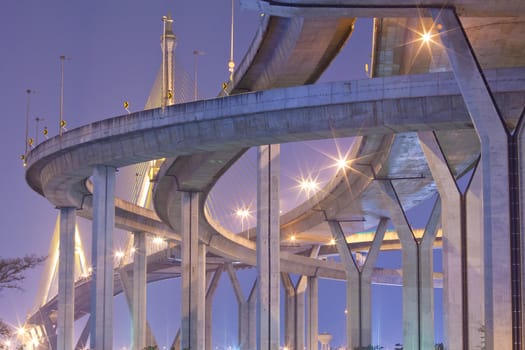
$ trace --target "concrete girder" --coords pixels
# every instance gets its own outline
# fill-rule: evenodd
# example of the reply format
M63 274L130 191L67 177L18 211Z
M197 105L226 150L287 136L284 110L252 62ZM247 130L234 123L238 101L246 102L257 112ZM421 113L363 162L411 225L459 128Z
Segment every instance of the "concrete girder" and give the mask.
M270 0L241 0L242 7L259 11L267 15L286 17L321 17L325 18L336 17L355 17L359 18L368 17L416 17L429 16L427 8L436 7L436 2L431 0L420 0L416 1L404 0L399 0L394 3L387 0L369 0L365 3L354 0L337 0L320 2L315 0L302 0L289 2ZM495 0L487 0L482 3L475 0L448 0L446 5L455 8L461 16L476 17L512 17L525 14L525 6L521 1L517 0L503 2ZM443 4L437 7L442 8Z
M517 292L511 285L513 268L511 266L512 254L519 254L520 247L511 248L511 235L509 231L511 224L511 211L509 183L508 133L503 119L495 103L494 96L480 67L459 19L453 9L431 10L434 21L441 24L440 38L446 50L450 64L481 143L481 165L483 185L483 231L485 239L484 245L485 295L485 311L486 345L488 349L513 349L513 343L521 343L521 325L513 322L513 304L512 295ZM521 305L514 305L520 312ZM513 334L514 329L518 334Z

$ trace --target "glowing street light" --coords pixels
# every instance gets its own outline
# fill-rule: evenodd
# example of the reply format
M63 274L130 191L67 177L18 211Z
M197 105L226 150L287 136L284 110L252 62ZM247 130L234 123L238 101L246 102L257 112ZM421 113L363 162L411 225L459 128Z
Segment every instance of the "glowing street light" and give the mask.
M431 32L425 32L421 34L421 39L426 43L427 43L431 40L432 36L430 33Z
M315 179L309 178L301 178L299 182L299 187L301 191L306 193L308 199L309 198L310 198L311 193L318 190L319 188L319 184Z
M249 209L246 207L242 207L235 210L235 216L241 219L241 232L245 231L244 230L244 221L248 219L251 215Z
M115 252L115 257L118 259L122 259L124 256L124 252L121 250L119 250Z
M335 239L333 238L331 238L329 242L329 245L335 245L336 243Z
M158 246L159 245L163 244L165 241L163 237L157 236L153 238L153 243Z

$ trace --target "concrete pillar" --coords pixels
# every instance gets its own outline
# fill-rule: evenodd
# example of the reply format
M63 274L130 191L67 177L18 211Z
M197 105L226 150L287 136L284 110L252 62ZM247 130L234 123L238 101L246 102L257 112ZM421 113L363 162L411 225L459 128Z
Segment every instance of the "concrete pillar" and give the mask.
M93 210L92 259L92 265L93 269L91 297L91 327L90 348L96 350L112 349L113 344L113 290L114 286L113 245L113 235L115 216L114 198L115 182L115 168L103 166L96 166L92 175L93 189Z
M457 16L453 9L436 9L431 11L434 20L441 25L440 37L447 54L459 87L481 143L481 164L483 187L483 231L485 239L484 251L485 261L485 306L486 349L510 350L515 342L521 342L521 338L512 332L513 322L511 268L517 269L519 279L519 264L515 267L511 267L511 255L520 253L520 247L515 247L511 250L509 185L509 172L507 131L474 53Z
M295 286L288 273L281 273L282 280L285 291L286 298L285 307L285 346L292 350L304 349L305 327L305 295L307 284L307 276L301 276L296 285Z
M80 336L77 341L76 345L74 349L77 350L84 350L86 349L88 344L87 343L89 335L90 329L90 322L91 316L89 316L88 320L83 329Z
M216 290L218 286L219 281L222 275L223 268L219 267L213 274L213 276L208 286L206 294L205 317L205 336L206 350L212 350L212 318L213 298Z
M434 205L429 219L422 237L419 243L419 285L420 293L419 312L421 333L419 349L431 349L435 346L434 325L434 284L433 275L434 271L433 262L433 245L439 229L441 220L441 201L439 198Z
M134 290L135 279L129 277L129 271L125 270L122 268L118 270L120 280L132 320L132 341L134 345L135 338L135 329L139 329L139 333L143 333L145 345L141 347L133 345L133 349L142 349L147 346L155 346L157 343L147 320L145 305L146 298L143 302L144 310L144 319L141 319L141 310L140 301L138 304L134 304L135 293ZM146 288L146 281L144 275L144 288ZM141 295L140 286L137 294ZM135 325L135 323L143 324L145 325ZM143 328L136 328L141 327Z
M247 345L246 349L251 350L255 350L257 347L257 301L258 303L257 294L257 281L255 281L248 297L247 304L248 322L245 328L247 331Z
M254 282L248 299L245 298L241 288L234 269L232 265L229 262L225 267L231 281L238 304L238 342L240 350L255 350L257 345L256 339L257 331L257 299L256 297L257 281Z
M353 349L372 345L371 293L371 281L373 269L376 261L387 226L388 220L384 218L380 220L370 249L367 258L362 266L355 260L347 244L346 237L339 222L332 220L328 222L342 262L345 268L347 279L346 289L347 311L347 348Z
M390 213L391 219L398 234L402 249L402 258L403 290L402 294L403 302L403 344L405 349L418 349L421 331L419 321L419 276L418 269L419 265L418 256L418 246L396 193L390 181L378 181L384 194L385 206Z
M463 273L464 269L462 256L465 254L462 242L465 228L465 215L462 203L462 196L434 132L418 132L420 143L440 195L443 206L441 219L443 232L442 245L443 267L444 275L443 279L444 317L444 342L447 349L459 349L463 348L466 307L463 302L463 282L466 277ZM425 250L431 249L432 242L428 241L429 247L420 247Z
M133 236L135 250L133 256L133 277L132 308L131 316L132 320L133 340L132 338L133 349L137 350L141 350L148 345L153 345L146 342L147 327L146 308L147 281L146 277L147 271L147 261L146 240L147 236L145 232L136 232Z
M76 209L72 207L60 208L60 237L59 250L58 301L57 330L57 342L58 350L67 350L73 348L74 336L74 309L75 301L74 274L75 268L74 264L75 258L75 237L76 215Z
M485 273L484 264L485 259L484 254L483 213L482 174L481 169L478 165L474 170L470 183L466 192L466 228L467 240L466 253L468 258L467 263L468 274L467 275L467 290L468 296L467 300L468 318L468 349L481 349L485 348L485 301L484 287L485 283L484 274Z
M307 336L307 350L317 350L318 348L318 286L318 276L309 276L307 285L308 289L308 297L307 320L307 324L306 328Z
M181 198L181 207L182 213L181 217L182 253L182 300L181 311L182 315L181 326L181 349L185 350L204 349L205 345L205 265L206 248L205 245L199 242L199 193L193 192L183 192Z
M258 315L258 349L278 350L280 345L279 335L280 331L280 237L279 189L280 163L279 161L280 145L266 145L258 147L258 176L257 199L257 261L259 310Z

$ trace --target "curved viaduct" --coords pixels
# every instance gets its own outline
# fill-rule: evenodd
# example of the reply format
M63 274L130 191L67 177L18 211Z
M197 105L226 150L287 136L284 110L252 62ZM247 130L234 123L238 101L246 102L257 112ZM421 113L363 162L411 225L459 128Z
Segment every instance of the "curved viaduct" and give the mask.
M479 152L479 143L471 137L458 140L458 135L473 134L474 126L481 135L482 156L484 140L479 121L472 117L472 107L460 75L453 63L453 72L435 73L284 88L234 95L241 92L310 83L316 80L351 32L352 20L285 19L270 17L266 21L235 77L236 85L226 88L231 96L155 109L109 119L78 128L41 144L29 154L26 178L31 187L59 208L83 208L80 215L97 216L97 203L92 215L90 201L102 203L106 214L111 211L113 199L92 197L85 180L92 176L96 192L101 180L107 184L107 176L94 173L158 158L170 159L161 169L154 194L155 213L119 200L115 201L115 225L134 232L143 231L162 234L176 241L181 241L180 231L185 231L185 193L199 193L195 200L190 199L199 209L190 214L190 222L198 224L198 238L209 253L255 266L254 242L223 229L204 213L205 197L219 177L248 147L334 137L361 136L352 151L356 157L368 159L366 164L352 164L331 186L328 195L318 195L281 218L281 232L302 232L312 229L331 231L333 235L344 234L337 218L342 213L354 213L366 218L367 227L384 227L384 218L390 217L399 231L407 230L402 224L403 208L414 206L438 189L443 197L439 181L433 182L431 176L438 174L434 165L427 166L425 158L440 157L439 146L458 141L461 147L442 146L441 157L449 162L447 168L455 177L470 169ZM499 115L510 125L517 125L523 105L525 69L509 68L485 72L489 90L500 104ZM349 267L308 257L306 248L301 254L281 253L281 270L306 276L340 278L343 270L351 281ZM301 35L326 28L327 46L311 51L328 54L315 57L298 72L290 71L290 76L279 76L282 61L278 54L291 52L307 42ZM404 312L405 332L419 311L421 300L408 302L413 294L404 296ZM363 330L350 319L349 344L362 346ZM407 171L424 175L392 185L392 178ZM425 335L420 322L415 332L421 338L415 343L411 343L412 331L405 335L405 343L420 344ZM399 233L404 253L423 246L424 238L414 246L404 246L407 234ZM411 149L420 142L423 148L413 154L404 154L403 149ZM404 274L415 261L404 255ZM256 50L276 44L270 40L279 40L278 50ZM492 341L497 338L497 326L493 325ZM200 337L188 332L188 342ZM299 67L290 59L290 67ZM339 253L343 254L344 248L338 245ZM404 278L404 284L413 282Z

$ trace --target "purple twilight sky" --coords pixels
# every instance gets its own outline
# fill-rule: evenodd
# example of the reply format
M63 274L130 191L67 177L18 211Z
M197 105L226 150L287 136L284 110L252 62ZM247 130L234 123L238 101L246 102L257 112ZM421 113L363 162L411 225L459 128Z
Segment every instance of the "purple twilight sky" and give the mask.
M0 60L0 93L3 109L3 131L0 152L3 168L0 184L1 205L0 257L14 257L32 253L47 255L58 211L45 199L30 189L24 178L24 169L20 156L24 151L25 125L27 98L26 90L31 88L29 118L29 135L43 141L42 128L47 125L51 137L58 134L60 77L60 55L66 55L64 85L64 118L69 129L125 113L122 106L123 101L130 101L130 111L142 110L161 63L160 38L162 31L161 17L170 12L175 20L173 28L178 40L176 51L177 65L193 76L194 50L201 50L206 54L198 57L198 76L199 96L212 99L219 91L222 82L228 79L227 63L229 59L231 0L182 0L178 1L156 0L70 1L4 0L0 6L0 41L2 45ZM148 286L148 317L160 346L169 345L179 324L180 282L171 280ZM372 30L371 20L358 20L352 37L341 54L322 77L321 81L331 81L366 78L364 67L370 58ZM391 347L402 339L401 320L401 289L394 287L373 287L375 341ZM333 346L344 344L344 283L336 281L321 281L320 286L320 331L334 333ZM235 344L237 331L237 309L232 289L224 273L214 305L214 349ZM12 325L20 324L33 308L43 267L28 272L22 291L3 291L0 297L0 317ZM234 60L240 62L259 24L259 13L240 9L236 0ZM130 322L124 298L118 295L115 301L115 350L130 346ZM311 147L283 149L288 175L318 163L311 156ZM381 253L379 264L395 267L400 265L399 253ZM246 294L253 277L253 271L244 271L239 274ZM80 221L84 244L89 253L89 223ZM121 194L130 185L123 174L118 187ZM441 320L437 317L437 337L441 337ZM312 147L327 147L335 142L330 140ZM439 304L441 290L435 293Z

